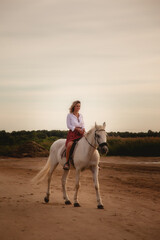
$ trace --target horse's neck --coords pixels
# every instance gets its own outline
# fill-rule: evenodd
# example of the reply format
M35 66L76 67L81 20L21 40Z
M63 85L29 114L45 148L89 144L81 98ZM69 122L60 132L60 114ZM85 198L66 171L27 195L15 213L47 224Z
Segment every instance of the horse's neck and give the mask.
M95 150L95 129L93 129L91 130L85 134L85 136L81 138L79 142L78 141L78 146L77 150L79 154L79 150L84 153L84 156L82 157L87 157L87 159L90 159L92 157L93 153ZM85 147L85 152L84 150Z
M95 133L94 128L88 135L87 137L91 144L94 144L95 140L94 136L94 134L95 136L94 131Z
M95 144L95 130L93 127L92 131L89 132L86 136L87 139L92 146L96 147ZM90 147L91 147L91 146L90 145Z

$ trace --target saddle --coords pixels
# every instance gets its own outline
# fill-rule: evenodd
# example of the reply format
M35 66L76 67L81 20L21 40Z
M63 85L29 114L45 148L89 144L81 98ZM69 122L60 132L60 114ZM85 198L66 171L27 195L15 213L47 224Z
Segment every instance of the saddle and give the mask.
M75 149L76 145L80 139L76 139L75 141L74 139L72 146L70 150L69 157L69 163L73 165L74 166L73 154ZM66 157L66 146L65 149L64 148L61 155L62 159L64 157Z

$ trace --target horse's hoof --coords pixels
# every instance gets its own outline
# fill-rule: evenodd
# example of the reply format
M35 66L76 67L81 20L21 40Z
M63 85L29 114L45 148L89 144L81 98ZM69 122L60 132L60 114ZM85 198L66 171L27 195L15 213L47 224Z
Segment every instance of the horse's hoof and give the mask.
M65 203L67 205L71 205L72 203L68 200L66 200Z
M97 208L100 209L104 209L104 206L102 205L98 205Z
M45 197L44 200L47 204L49 202L49 198Z
M74 207L80 207L80 204L78 203L74 203Z

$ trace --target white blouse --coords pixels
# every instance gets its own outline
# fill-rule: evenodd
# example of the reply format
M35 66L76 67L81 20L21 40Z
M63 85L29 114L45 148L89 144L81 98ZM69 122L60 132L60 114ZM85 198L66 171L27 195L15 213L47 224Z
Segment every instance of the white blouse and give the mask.
M73 113L69 113L67 116L67 121L66 119L68 129L72 130L73 131L74 131L76 127L79 127L83 129L85 128L84 125L83 117L82 114L79 114L79 115L78 119Z

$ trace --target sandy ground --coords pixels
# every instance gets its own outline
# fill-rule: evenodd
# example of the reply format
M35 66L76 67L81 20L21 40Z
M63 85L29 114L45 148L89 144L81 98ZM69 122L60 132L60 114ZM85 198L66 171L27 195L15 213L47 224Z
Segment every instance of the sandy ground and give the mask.
M52 178L50 203L46 204L43 201L46 190L46 184L45 182L40 185L32 185L30 181L45 163L47 158L37 158L9 159L0 158L0 240L60 240L67 239L86 240L90 239L95 240L111 240L160 240L160 234L160 157L154 158L113 157L106 158L101 158L101 169L99 175L101 194L104 206L104 210L97 209L95 190L93 185L91 172L86 170L81 175L81 187L79 191L79 201L82 207L76 208L71 205L65 205L62 198L61 181L62 168L59 166L54 173ZM69 197L72 202L74 191L74 185L75 171L71 171L68 179L67 186Z

